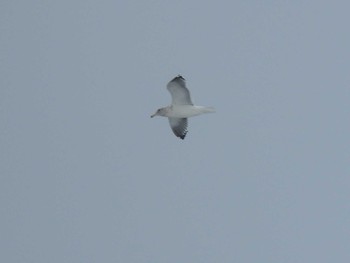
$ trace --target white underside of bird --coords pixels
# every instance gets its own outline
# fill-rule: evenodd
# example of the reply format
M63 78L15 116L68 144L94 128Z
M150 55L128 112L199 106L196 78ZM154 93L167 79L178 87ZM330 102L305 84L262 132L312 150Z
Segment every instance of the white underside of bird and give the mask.
M169 105L171 106L164 107L164 114L160 115L161 116L167 117L178 118L186 118L195 116L206 113L211 113L215 112L214 108L210 107L201 106L189 105ZM159 114L154 113L151 117L153 117L159 115Z

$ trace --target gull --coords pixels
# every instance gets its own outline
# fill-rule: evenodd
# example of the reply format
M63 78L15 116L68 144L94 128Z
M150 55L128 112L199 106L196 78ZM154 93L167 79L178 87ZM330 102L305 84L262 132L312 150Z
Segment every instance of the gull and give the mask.
M160 108L150 117L159 116L168 117L169 123L174 134L179 138L184 139L187 133L188 122L187 119L189 117L196 116L204 113L208 113L215 112L214 108L210 107L201 106L197 106L192 103L189 90L187 89L185 79L180 75L178 75L167 84L167 88L171 95L172 99L172 104L166 107Z

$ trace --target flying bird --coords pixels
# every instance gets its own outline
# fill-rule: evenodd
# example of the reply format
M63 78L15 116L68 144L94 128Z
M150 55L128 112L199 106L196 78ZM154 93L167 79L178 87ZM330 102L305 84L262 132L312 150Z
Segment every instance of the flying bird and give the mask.
M214 108L210 107L201 106L197 106L193 104L190 96L190 93L186 86L185 79L180 75L178 75L167 84L167 89L171 94L172 100L172 104L166 107L160 108L150 117L159 116L168 117L169 123L172 130L175 135L180 138L184 139L187 133L188 122L187 118L205 113L215 112Z

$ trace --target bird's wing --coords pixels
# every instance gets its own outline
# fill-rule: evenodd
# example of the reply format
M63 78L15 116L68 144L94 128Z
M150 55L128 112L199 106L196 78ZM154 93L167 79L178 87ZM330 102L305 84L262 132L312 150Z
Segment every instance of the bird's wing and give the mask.
M179 75L176 77L167 84L167 88L171 94L172 98L172 104L175 105L193 105L193 104L190 97L190 93L186 86L185 79L181 76Z
M187 127L188 125L187 118L170 118L169 116L169 123L171 127L174 134L178 137L182 139L184 139L187 133Z

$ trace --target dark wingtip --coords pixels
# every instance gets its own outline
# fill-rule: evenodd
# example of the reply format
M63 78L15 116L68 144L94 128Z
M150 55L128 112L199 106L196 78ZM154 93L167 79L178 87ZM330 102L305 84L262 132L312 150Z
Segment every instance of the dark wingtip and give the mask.
M185 139L187 132L187 130L185 133L181 135L177 135L177 137L181 138L183 141Z
M173 80L175 80L180 79L185 80L184 77L183 78L180 74L176 76Z

